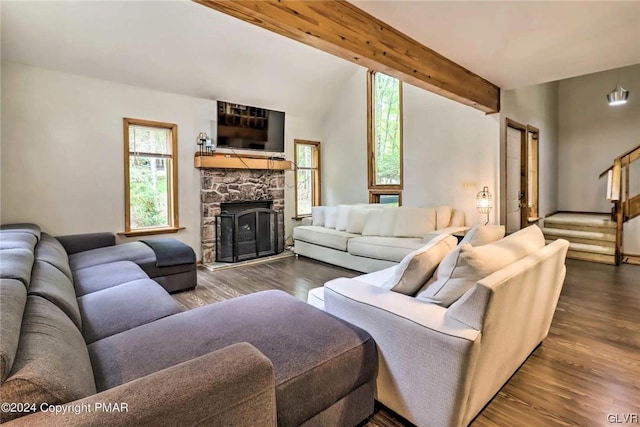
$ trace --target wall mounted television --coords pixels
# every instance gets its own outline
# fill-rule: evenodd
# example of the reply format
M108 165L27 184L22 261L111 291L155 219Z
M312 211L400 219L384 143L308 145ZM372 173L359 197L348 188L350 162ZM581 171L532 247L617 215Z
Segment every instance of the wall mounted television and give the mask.
M262 153L284 155L284 135L285 113L256 107L222 101L217 101L217 135L216 139L217 147L221 151L237 151L244 154Z

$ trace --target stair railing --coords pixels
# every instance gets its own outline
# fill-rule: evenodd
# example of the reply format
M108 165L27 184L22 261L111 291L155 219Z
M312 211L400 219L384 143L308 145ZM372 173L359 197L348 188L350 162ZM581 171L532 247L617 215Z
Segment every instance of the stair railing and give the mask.
M612 166L600 174L599 178L607 177L607 199L614 204L611 211L612 221L616 221L616 247L615 252L616 264L620 263L622 259L623 224L633 218L640 216L640 194L630 197L630 164L639 159L640 159L640 144L638 146L615 158Z

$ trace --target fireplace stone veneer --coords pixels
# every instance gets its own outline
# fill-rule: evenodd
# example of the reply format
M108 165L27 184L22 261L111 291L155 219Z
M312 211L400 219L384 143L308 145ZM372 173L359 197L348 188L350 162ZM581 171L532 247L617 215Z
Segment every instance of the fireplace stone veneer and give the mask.
M220 214L220 204L231 202L270 201L272 205L272 209L280 212L278 228L284 230L284 171L278 170L218 169L201 169L201 228L202 260L204 264L214 263L216 258L215 237L215 216ZM284 235L278 235L278 246L282 247L284 243Z

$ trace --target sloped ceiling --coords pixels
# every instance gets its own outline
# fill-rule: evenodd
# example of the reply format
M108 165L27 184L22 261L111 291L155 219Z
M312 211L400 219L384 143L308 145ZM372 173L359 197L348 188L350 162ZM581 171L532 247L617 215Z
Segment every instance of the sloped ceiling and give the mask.
M19 2L2 2L2 56L4 60L154 89L209 99L218 99L281 110L302 117L323 117L344 82L358 69L356 65L188 1L98 2Z
M504 89L510 89L564 79L640 63L640 1L370 1L350 0L357 6L416 40Z
M5 60L208 99L220 99L281 110L304 117L323 117L346 80L358 69L356 65L188 1L87 1L58 1L52 2L2 1L2 56ZM538 1L371 1L351 0L354 4L436 51L504 89L517 88L640 63L640 1Z

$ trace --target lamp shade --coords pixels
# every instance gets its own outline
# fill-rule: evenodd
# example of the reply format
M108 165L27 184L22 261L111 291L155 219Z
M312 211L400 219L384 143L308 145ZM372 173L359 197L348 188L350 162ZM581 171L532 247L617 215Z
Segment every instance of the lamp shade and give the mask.
M483 214L488 214L492 207L492 196L486 185L477 195L476 200L476 205L479 212Z
M629 96L629 91L624 89L618 84L607 96L607 100L610 106L621 105L626 103Z

